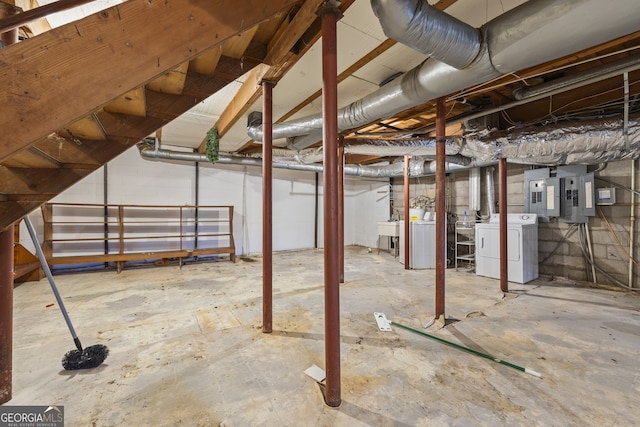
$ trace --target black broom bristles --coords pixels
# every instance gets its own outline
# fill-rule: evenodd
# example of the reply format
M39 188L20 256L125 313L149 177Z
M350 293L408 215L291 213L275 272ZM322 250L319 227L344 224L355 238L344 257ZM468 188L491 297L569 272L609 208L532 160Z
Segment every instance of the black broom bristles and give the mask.
M102 364L109 354L109 350L105 345L97 344L85 348L81 351L76 349L67 352L62 359L62 365L65 370L69 370L90 369L95 368Z

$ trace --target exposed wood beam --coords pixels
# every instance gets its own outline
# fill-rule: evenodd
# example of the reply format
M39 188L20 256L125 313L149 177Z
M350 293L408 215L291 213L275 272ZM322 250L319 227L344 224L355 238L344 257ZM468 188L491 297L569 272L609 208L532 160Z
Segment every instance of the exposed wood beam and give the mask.
M386 51L397 43L394 39L388 39L379 45L338 75L338 83L339 83L345 80L358 70ZM319 89L277 120L277 123L281 123L285 121L312 102L321 96L323 90Z
M283 60L286 55L309 27L317 18L317 11L319 7L325 0L306 0L291 22L285 20L282 25L287 27L282 31L277 31L277 39L269 44L269 52L264 62L269 65L279 64Z
M358 70L386 51L397 43L395 40L387 39L349 67L338 75L338 83L345 80ZM275 123L281 123L287 120L299 111L312 102L320 97L323 91L319 89L278 119ZM441 0L432 6L440 10L444 10L454 4L458 0ZM248 149L252 146L253 141L249 141L237 151L241 152ZM345 10L354 1L350 1L348 5L341 5L341 10ZM271 78L267 73L266 78ZM289 67L293 65L292 63Z
M261 92L256 90L269 68L266 64L261 64L253 69L247 76L246 80L225 109L215 124L217 128L220 137L224 136L228 131L237 121L250 107L260 96ZM204 153L206 148L206 137L201 143L198 149L199 153Z
M307 1L294 18L292 22L285 21L276 33L275 40L269 47L269 52L265 58L265 63L272 65L263 76L264 79L276 82L280 80L311 47L320 37L320 30L319 19L315 14L317 7L313 8L313 3L323 3L314 1ZM308 41L300 51L294 54L291 51L294 45L307 35ZM353 4L355 0L344 0L340 3L339 8L343 13ZM247 104L243 112L235 113L235 120L224 125L229 128L250 108L250 104ZM261 93L259 88L253 87L254 93L247 99L258 99ZM298 27L304 28L303 34L298 35L297 33ZM199 147L199 152L204 152L204 140ZM239 150L242 151L253 143L250 141ZM280 55L278 62L271 58ZM295 30L289 35L292 26L295 26ZM283 48L293 41L287 50ZM313 14L309 15L310 9L313 9ZM280 50L282 55L274 51ZM296 33L295 37L292 35ZM299 14L300 16L296 21Z
M324 0L307 0L296 14L291 22L285 19L268 48L268 54L263 62L270 65L281 63L287 54L302 35L317 18L316 12ZM224 136L228 131L248 110L261 95L260 82L270 70L269 66L264 65L254 69L245 81L237 93L214 125L217 129L220 137ZM197 152L204 153L206 149L206 139L202 140Z
M374 163L380 161L380 155L374 155L352 154L345 154L345 164L365 164Z
M358 70L369 63L374 59L379 56L397 43L394 39L387 39L341 73L338 75L338 83L342 82L352 75ZM319 89L280 118L276 122L281 123L285 121L309 104L321 96L323 90ZM453 4L458 0L441 0L432 6L439 10L444 10Z
M3 131L0 142L0 162L16 151L94 111L118 97L235 35L261 22L295 3L295 0L247 0L240 2L233 0L175 0L171 2L126 2L28 40L0 50L0 127ZM73 102L58 102L73 96ZM122 64L128 68L123 73ZM59 107L52 110L51 104Z

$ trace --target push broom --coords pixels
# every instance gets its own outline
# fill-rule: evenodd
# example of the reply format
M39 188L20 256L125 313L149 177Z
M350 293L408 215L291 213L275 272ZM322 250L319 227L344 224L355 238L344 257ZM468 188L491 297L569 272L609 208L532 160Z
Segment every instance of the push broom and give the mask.
M79 339L74 329L61 297L56 286L51 272L43 253L33 227L28 216L24 216L24 220L34 246L42 268L46 275L64 318L77 348L67 352L62 359L62 365L65 370L70 370L89 369L97 367L104 362L109 353L108 348L104 345L98 344L83 348Z
M384 313L376 312L375 311L374 316L380 330L383 331L391 331L390 325L394 325L409 331L435 340L442 343L470 353L509 367L534 376L540 378L542 378L541 374L533 370L510 363L495 357L449 341L404 325L388 319Z

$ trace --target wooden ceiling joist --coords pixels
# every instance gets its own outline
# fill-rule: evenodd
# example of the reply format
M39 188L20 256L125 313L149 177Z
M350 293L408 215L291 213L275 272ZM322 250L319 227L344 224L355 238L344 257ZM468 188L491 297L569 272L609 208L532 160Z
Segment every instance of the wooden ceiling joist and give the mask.
M261 95L260 90L257 90L265 74L268 70L269 66L262 64L253 69L247 76L245 81L215 124L218 130L219 137L222 137ZM198 149L199 153L204 153L206 148L206 138L201 143Z

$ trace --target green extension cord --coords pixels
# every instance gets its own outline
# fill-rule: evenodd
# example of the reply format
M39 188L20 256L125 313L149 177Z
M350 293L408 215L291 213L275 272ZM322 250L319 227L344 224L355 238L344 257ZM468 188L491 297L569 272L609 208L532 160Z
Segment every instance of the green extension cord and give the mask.
M207 132L206 145L206 155L209 161L214 164L218 161L219 157L219 137L217 128L213 127Z

